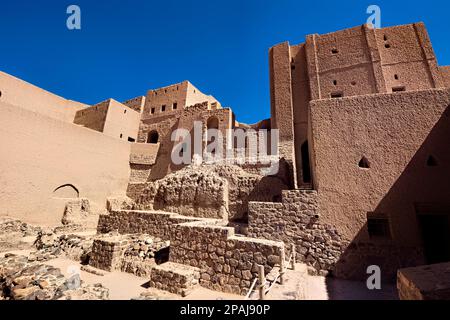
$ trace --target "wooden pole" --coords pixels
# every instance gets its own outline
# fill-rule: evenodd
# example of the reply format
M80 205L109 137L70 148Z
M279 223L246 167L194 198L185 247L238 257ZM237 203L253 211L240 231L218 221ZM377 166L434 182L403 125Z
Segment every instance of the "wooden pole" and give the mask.
M283 249L281 253L280 260L280 284L283 285L285 281L286 262L285 255L285 250Z
M291 248L292 260L292 270L294 270L295 272L296 266L295 268L296 262L296 249L295 244L292 244Z
M265 280L264 267L263 265L259 265L258 269L259 279L259 292L260 300L265 300Z

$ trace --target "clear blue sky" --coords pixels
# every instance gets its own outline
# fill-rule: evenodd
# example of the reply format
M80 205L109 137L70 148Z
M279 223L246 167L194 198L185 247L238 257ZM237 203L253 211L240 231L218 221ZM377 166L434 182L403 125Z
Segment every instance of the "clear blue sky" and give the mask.
M272 45L285 41L296 44L304 41L305 35L313 33L326 33L363 24L367 19L366 8L371 4L380 5L382 12L382 26L424 21L428 29L440 65L450 64L449 46L450 26L448 19L450 8L448 1L356 1L244 0L210 1L96 0L51 1L47 0L15 0L2 2L0 10L0 70L9 73L67 98L93 104L111 97L120 101L146 94L147 90L186 80L190 81L205 93L213 94L223 105L232 107L239 121L251 123L270 116L270 108L268 70L268 50ZM82 13L82 31L69 31L66 27L66 8L71 4L80 5Z

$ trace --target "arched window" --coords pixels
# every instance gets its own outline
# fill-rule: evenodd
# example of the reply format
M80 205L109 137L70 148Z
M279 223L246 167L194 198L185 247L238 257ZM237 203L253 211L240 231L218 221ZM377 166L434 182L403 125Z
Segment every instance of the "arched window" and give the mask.
M219 127L219 119L217 117L213 116L211 117L207 120L207 129L218 129Z
M77 188L74 185L70 184L66 184L58 187L53 191L53 197L56 198L78 198L79 196L79 192Z
M369 169L370 167L370 163L366 157L364 155L359 162L358 166L363 169Z
M150 132L149 131L148 136L147 143L154 144L158 143L159 139L159 135L157 131L156 130L154 130Z

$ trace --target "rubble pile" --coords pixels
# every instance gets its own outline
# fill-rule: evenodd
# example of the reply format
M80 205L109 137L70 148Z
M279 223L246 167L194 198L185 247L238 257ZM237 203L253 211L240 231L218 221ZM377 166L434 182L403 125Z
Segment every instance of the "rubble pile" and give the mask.
M60 300L83 299L87 297L92 300L103 300L108 299L108 289L104 288L100 285L93 285L85 286L80 279L79 274L75 274L68 279L62 274L60 269L34 261L30 261L26 256L7 254L0 258L0 299L5 300Z

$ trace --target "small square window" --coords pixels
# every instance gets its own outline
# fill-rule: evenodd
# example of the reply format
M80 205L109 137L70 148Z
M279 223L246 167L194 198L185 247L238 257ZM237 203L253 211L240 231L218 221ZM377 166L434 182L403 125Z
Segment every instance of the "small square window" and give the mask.
M161 112L164 112L166 109L166 105L162 105L161 110Z
M332 97L330 98L342 98L344 94L342 93L344 92L332 92L330 96Z
M392 92L396 93L397 92L402 92L406 91L406 87L404 86L397 86L399 87L394 87L392 88Z
M369 213L367 219L367 227L369 235L372 238L390 238L391 236L389 221L388 217L387 217L383 215L373 213Z
M334 48L331 50L332 54L336 54L340 51L336 48Z
M128 113L127 112L126 108L124 111L124 114Z
M173 103L173 110L176 110L177 108L177 103L175 103L177 102Z
M135 139L131 137L128 137L128 141L131 142L135 142Z
M151 114L154 114L155 112L155 108L151 108Z

